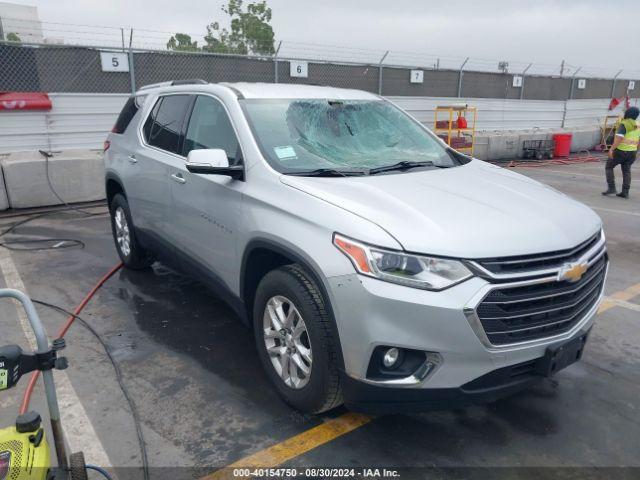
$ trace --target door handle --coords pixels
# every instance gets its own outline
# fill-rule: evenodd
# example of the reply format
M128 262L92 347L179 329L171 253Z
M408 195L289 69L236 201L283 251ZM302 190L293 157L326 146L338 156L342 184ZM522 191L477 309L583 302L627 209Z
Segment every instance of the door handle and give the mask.
M133 164L137 163L137 159L136 159L135 155L132 154L128 156L128 158L129 162Z
M180 174L171 174L171 178L175 181L180 184L182 184L186 183L186 179Z

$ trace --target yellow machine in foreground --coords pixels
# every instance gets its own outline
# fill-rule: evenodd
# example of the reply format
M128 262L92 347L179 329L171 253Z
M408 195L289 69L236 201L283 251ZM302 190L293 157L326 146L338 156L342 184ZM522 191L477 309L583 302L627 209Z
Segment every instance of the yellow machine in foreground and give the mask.
M0 480L84 480L88 478L83 456L80 452L67 457L52 370L67 368L66 358L56 356L57 352L65 347L64 339L58 339L49 344L45 330L30 299L20 291L9 289L0 289L0 298L13 298L18 300L24 308L36 338L38 350L31 353L25 352L17 345L0 346L0 392L15 386L24 374L37 371L42 373L49 412L51 431L57 459L57 467L52 466L50 448L40 415L35 412L27 412L18 416L14 425L0 430Z
M0 480L34 480L47 479L50 468L50 448L44 430L41 425L40 415L33 412L18 417L16 425L0 430Z

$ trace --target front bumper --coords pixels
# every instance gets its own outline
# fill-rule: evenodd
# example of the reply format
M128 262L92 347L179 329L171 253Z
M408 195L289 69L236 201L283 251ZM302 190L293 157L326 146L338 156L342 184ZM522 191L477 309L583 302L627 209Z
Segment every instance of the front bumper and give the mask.
M583 334L590 329L601 298L571 330L556 336L516 345L495 346L487 345L467 310L490 285L486 280L476 277L441 292L433 292L409 288L354 274L329 278L329 294L336 318L345 365L344 392L345 403L353 409L372 411L378 406L385 405L384 411L393 410L396 402L402 411L436 408L443 401L448 405L484 402L515 392L533 382L540 375L501 382L481 389L469 389L470 384L477 385L478 380L488 375L495 377L496 373L543 357L547 348ZM367 369L374 349L381 345L438 353L441 357L440 365L423 380L397 385L367 379Z
M443 409L454 409L479 404L492 402L506 396L514 394L538 381L543 377L534 373L513 376L513 372L527 367L533 361L495 370L482 376L475 380L457 388L411 388L383 387L356 380L346 375L343 380L343 395L346 407L353 411L376 414L386 414L418 412Z

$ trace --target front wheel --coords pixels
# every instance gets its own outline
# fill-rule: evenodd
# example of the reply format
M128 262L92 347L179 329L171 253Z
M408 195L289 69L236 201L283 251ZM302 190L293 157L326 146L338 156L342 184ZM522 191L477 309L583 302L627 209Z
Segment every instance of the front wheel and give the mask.
M311 277L299 265L288 265L269 272L260 282L255 297L253 317L255 339L262 365L277 391L286 403L303 412L318 413L334 408L342 403L338 353L339 346L332 329L324 297Z
M110 209L112 232L117 252L122 261L126 267L137 270L147 268L152 264L154 260L150 252L146 250L138 243L133 226L129 207L126 198L121 194L116 194L111 202Z

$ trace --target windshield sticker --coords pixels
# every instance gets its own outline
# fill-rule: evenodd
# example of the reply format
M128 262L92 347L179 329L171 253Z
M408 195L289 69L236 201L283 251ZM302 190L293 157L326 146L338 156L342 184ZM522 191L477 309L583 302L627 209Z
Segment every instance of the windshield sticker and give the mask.
M282 160L297 159L297 154L292 146L277 146L279 147L274 147L274 151L278 158Z

